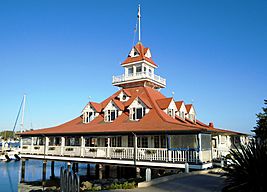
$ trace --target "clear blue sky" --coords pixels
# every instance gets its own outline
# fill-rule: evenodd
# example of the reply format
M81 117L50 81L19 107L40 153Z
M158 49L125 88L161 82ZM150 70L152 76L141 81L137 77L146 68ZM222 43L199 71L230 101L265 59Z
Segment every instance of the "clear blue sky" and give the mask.
M59 124L78 116L90 98L98 103L113 93L118 89L110 84L112 75L122 74L123 70L120 64L126 57L131 48L133 39L133 30L136 22L137 6L141 1L142 15L142 43L151 48L153 59L159 66L155 73L167 78L167 87L160 92L169 97L175 91L175 99L190 103L193 99L199 120L207 123L213 121L216 127L245 132L249 132L255 125L256 118L255 114L261 111L263 100L267 98L267 0L252 1L238 0L214 0L132 1L119 0L109 1L67 0L57 1L51 0L11 1L0 1L0 130L7 129L12 130L15 119L23 94L27 94L25 121L25 128L36 128L47 127Z

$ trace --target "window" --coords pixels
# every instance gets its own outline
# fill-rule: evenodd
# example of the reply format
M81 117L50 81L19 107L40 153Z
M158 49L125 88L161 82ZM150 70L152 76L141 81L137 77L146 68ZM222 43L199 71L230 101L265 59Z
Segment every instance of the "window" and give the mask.
M136 69L137 74L138 73L142 72L142 67L141 66L137 66Z
M169 107L167 110L167 114L172 117L174 117L175 113L174 114L174 109L169 109Z
M98 142L97 138L85 138L85 146L88 147L97 147L98 146Z
M49 146L60 146L61 144L61 138L59 137L50 137L49 140Z
M159 136L154 136L154 146L155 148L159 148L160 147L160 143Z
M179 111L179 117L182 117L180 118L185 119L185 113L183 111Z
M142 118L145 114L145 108L144 107L140 107L138 108L132 108L132 112L131 117L132 120L138 120L142 119Z
M148 148L148 137L142 137L141 140L141 146L144 148Z
M133 73L133 67L129 67L128 70L128 75L130 75L130 77Z
M144 148L148 148L148 137L142 136L143 137L138 137L137 140L137 147Z
M134 147L134 139L133 135L129 135L128 138L128 147Z
M106 110L105 113L105 122L111 122L115 120L118 116L118 110Z
M65 141L65 146L80 146L81 142L79 141L81 141L80 138L81 137L67 137Z
M95 112L85 112L84 114L83 121L84 119L84 123L89 123L90 122L95 118L96 114Z
M111 140L111 147L121 147L122 142L122 138L119 136L117 137L112 137Z
M166 148L167 144L166 146L167 142L167 139L165 135L163 135L160 137L161 141L161 148Z
M125 96L124 94L122 97L122 100L126 100L127 98L126 94Z

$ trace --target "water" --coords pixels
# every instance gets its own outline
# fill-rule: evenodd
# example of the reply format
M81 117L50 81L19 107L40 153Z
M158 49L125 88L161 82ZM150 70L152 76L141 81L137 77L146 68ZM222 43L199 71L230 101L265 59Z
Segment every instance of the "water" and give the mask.
M17 192L18 190L18 186L20 179L21 165L21 161L17 161L3 162L0 161L0 192ZM34 181L41 180L42 178L42 161L38 160L28 160L26 161L25 174L25 181ZM64 162L55 162L55 175L58 176L60 175L60 167L64 167L67 168L67 164ZM79 174L86 174L86 165L80 164L79 167ZM51 176L51 172L50 166L51 168L51 162L47 162L47 174L46 178L48 178Z

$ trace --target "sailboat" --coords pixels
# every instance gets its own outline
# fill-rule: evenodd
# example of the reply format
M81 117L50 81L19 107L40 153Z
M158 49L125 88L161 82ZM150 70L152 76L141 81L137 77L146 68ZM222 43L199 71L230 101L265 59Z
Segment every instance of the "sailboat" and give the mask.
M20 131L21 132L23 131L24 127L24 116L26 100L26 96L24 93L23 97L15 122L12 133L13 133L13 137L12 139L4 140L2 138L1 147L0 160L6 161L15 160L20 160L20 155L19 157L20 150L19 145L20 147L20 141L18 141L14 140L15 136L15 130L20 116L21 116Z

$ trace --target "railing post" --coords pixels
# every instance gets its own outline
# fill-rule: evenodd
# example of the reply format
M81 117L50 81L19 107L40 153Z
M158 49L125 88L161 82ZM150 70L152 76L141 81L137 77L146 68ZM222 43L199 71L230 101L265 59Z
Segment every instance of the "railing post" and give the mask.
M61 137L61 150L60 155L63 156L64 156L64 152L65 142L65 137Z

